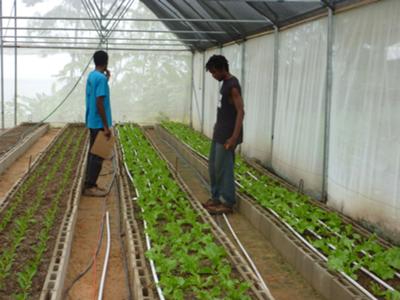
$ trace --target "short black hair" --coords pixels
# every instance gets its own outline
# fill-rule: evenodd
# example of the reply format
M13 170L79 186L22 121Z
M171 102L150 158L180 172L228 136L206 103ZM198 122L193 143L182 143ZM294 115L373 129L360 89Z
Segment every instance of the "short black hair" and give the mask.
M102 50L98 50L100 51L96 51L93 56L94 62L96 66L103 66L108 64L108 54L104 51Z
M212 68L214 68L218 70L224 70L224 69L229 72L229 64L227 59L222 55L214 55L210 57L206 65L206 70L208 71Z

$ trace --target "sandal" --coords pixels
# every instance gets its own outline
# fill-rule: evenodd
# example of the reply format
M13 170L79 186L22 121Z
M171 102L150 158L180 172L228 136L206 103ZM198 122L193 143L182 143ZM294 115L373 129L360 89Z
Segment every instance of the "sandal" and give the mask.
M208 209L207 209L210 214L215 215L224 214L228 214L233 213L233 211L232 207L229 206L221 203L222 204L220 204L216 206L208 207Z

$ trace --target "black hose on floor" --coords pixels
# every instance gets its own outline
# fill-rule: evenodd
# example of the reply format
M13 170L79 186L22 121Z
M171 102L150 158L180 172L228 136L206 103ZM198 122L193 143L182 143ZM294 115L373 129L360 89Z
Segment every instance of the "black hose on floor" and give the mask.
M63 299L67 297L69 297L69 292L72 288L78 281L84 277L91 268L94 262L95 258L96 257L97 257L99 252L101 248L102 240L103 240L104 224L105 214L103 214L102 222L101 224L101 228L100 239L99 239L95 255L95 257L93 257L88 265L85 269L84 271L83 271L79 274L76 277L68 287L64 290L64 294Z

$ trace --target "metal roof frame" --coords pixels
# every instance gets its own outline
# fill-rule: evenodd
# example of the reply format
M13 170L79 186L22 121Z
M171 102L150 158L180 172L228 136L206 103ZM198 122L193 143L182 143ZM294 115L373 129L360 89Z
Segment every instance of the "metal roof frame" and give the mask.
M177 37L174 41L183 43L188 51L200 51L234 41L243 40L252 35L281 28L304 19L323 14L328 14L328 8L334 10L337 5L341 6L355 3L370 2L370 0L260 0L155 0L140 0L159 18L125 18L126 13L136 0L115 0L106 12L103 5L103 1L89 0L81 0L87 16L83 17L66 17L16 16L16 0L14 0L15 11L14 16L0 16L0 36L5 47L11 47L11 41L7 40L3 41L3 32L9 30L14 30L14 48L20 48L28 46L34 48L35 45L54 47L54 38L61 40L60 45L75 45L79 48L78 40L82 41L86 39L76 33L93 32L95 36L86 37L87 40L98 39L100 44L104 47L111 44L113 39L119 39L129 41L159 41L152 45L148 43L149 50L153 51L155 46L161 49L165 47L171 49L170 39L159 37L139 37L125 36L129 34L139 33L158 34L173 34ZM87 23L76 28L60 27L25 27L17 26L17 20L28 20L45 21L58 20L83 22L90 21L91 26ZM168 30L118 29L118 24L127 22L162 22ZM63 32L62 36L56 37L43 34L41 43L35 40L39 36L33 35L30 42L29 38L33 32ZM14 26L3 26L3 20L14 20ZM75 43L68 42L72 37L66 32L74 32ZM176 46L180 51L183 45L174 45L172 49ZM22 35L18 35L22 31L27 31ZM22 45L22 36L26 38ZM8 34L6 38L12 38Z

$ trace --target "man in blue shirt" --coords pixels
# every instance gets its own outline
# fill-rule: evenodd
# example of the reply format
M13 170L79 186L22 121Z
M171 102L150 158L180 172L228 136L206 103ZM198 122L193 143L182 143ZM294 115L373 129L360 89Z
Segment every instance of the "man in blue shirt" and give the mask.
M111 109L110 104L110 94L108 82L110 77L110 73L107 68L108 62L108 54L104 51L100 50L100 51L95 52L93 57L95 65L95 69L88 76L86 86L86 126L90 131L90 146L91 148L98 133L102 130L107 138L111 137L111 133L110 129L112 125ZM84 194L88 196L105 196L105 190L97 186L97 180L102 167L103 159L100 157L89 152L85 184Z

